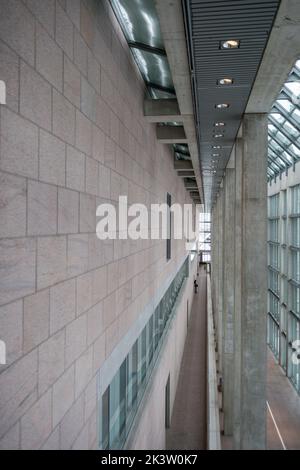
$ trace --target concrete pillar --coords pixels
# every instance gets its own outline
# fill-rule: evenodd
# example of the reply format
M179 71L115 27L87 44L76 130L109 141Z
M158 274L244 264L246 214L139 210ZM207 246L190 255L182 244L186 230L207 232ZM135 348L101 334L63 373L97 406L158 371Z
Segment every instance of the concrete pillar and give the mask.
M217 304L217 299L218 291L217 293L218 286L218 282L217 284L218 279L217 274L218 276L218 215L217 211L218 211L217 201L212 210L211 238L212 242L211 247L211 262L212 270L211 274L212 286L212 296L213 306L214 318L217 322L216 308Z
M223 353L222 355L223 347L223 288L224 268L223 264L224 254L224 227L225 221L224 214L224 189L225 188L221 187L219 196L218 201L218 237L219 241L218 246L218 307L217 321L219 326L218 329L218 368L220 375L222 375L223 367Z
M234 397L234 309L235 301L234 297L235 275L235 170L233 163L233 167L227 168L224 180L224 191L225 197L224 202L225 206L224 217L224 269L223 292L223 366L224 400L223 404L224 416L224 434L230 437L233 433L233 419Z
M240 449L245 450L250 449L257 450L266 448L266 323L267 301L267 183L266 179L267 171L267 114L249 114L244 116L243 129L243 160L242 183L242 248L241 335L241 410Z
M235 147L235 229L235 277L234 298L235 308L234 331L235 344L234 347L234 421L233 425L234 437L234 449L240 449L240 430L241 408L241 286L242 264L242 182L243 160L243 142L241 138L238 138Z

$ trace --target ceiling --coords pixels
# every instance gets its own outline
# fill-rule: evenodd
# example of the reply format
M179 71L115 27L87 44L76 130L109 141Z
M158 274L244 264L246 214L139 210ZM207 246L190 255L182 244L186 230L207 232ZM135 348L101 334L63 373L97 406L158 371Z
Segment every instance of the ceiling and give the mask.
M184 0L184 8L189 46L192 75L194 82L194 99L196 103L197 123L201 165L202 166L205 201L207 209L213 204L234 144L240 125L268 40L279 5L281 0ZM221 45L225 40L239 40L239 47L235 49L223 49ZM223 78L233 78L233 84L221 86L218 81ZM217 109L216 104L229 104L229 108L222 110ZM214 125L219 122L226 124L221 128ZM223 133L223 137L218 138L214 137Z

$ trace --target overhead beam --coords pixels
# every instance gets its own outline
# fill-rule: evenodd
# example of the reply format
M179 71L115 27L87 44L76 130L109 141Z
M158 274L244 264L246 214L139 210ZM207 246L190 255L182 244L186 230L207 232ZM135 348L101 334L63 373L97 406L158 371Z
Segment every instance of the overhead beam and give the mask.
M166 51L163 49L158 48L154 47L148 45L143 43L130 41L128 44L130 48L138 49L141 50L155 54L155 55L166 56Z
M174 169L177 170L192 170L193 168L193 166L192 161L186 160L175 160L174 163Z
M178 171L178 176L183 178L192 177L192 178L196 176L195 175L194 171L188 170L190 171Z
M165 126L157 126L157 138L159 142L165 144L188 143L184 128L183 126L171 126L167 125Z
M188 190L193 191L197 190L197 185L196 181L192 182L185 182L184 185L185 183L185 188Z
M151 99L146 99L144 102L144 115L147 121L155 123L164 122L182 122L183 117L180 112L178 104L177 99L161 99L157 100Z
M176 96L175 90L172 88L165 87L161 85L157 84L153 82L146 82L146 86L149 88L155 89L163 92L172 95Z

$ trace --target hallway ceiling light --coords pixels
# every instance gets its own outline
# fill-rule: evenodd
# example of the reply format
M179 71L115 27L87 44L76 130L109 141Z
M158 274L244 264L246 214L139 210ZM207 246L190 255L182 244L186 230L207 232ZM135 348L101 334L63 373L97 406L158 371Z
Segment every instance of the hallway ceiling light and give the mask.
M217 138L221 138L225 136L222 134L215 134L214 137Z
M223 122L216 122L215 125L215 127L224 127L226 124Z
M233 79L231 78L223 78L218 80L218 84L223 86L226 85L224 86L232 85L233 83Z
M225 109L229 108L229 104L227 103L219 103L221 104L217 104L216 107L218 109Z
M235 39L231 39L231 40L222 41L221 44L221 49L238 49L240 46L240 41Z
M221 154L215 153L211 155L213 156L212 157L216 158L221 156L219 155Z
M221 149L221 146L219 145L215 145L211 147L214 149Z

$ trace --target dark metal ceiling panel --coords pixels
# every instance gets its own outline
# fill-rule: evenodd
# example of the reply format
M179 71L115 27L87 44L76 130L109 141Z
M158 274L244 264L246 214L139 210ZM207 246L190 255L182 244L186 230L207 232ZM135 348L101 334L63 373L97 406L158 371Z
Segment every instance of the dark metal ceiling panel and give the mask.
M195 99L197 104L200 156L204 177L205 200L208 207L213 203L233 146L240 124L274 21L280 0L185 0L185 9L190 45L192 67L194 74ZM239 40L239 47L235 49L222 49L221 42L232 39ZM233 84L228 86L219 86L218 81L223 78L233 78ZM221 111L215 107L220 103L229 103L229 108ZM221 129L215 127L215 122L224 122L225 126ZM221 133L225 136L218 139L214 136ZM220 149L213 149L214 146L220 146Z

